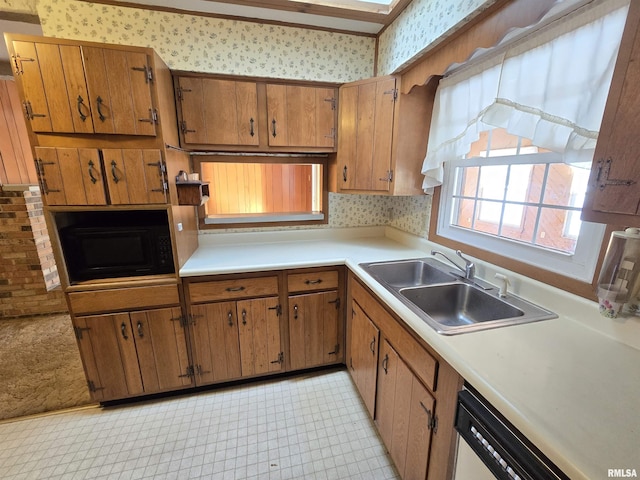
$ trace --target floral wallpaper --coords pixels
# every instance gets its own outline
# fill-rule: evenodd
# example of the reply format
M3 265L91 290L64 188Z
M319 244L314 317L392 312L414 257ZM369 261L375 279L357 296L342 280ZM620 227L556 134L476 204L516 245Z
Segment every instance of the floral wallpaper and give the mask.
M329 193L329 222L325 225L312 227L306 226L241 228L206 230L201 233L211 234L237 232L260 231L266 230L270 231L281 230L318 228L338 228L372 226L391 226L418 236L427 238L429 218L431 207L431 196L426 195L403 197L394 197L375 195L345 194Z
M427 51L429 45L439 41L453 33L472 18L496 2L498 0L413 0L397 19L382 34L379 40L378 75L385 75L393 73L410 62L418 58Z
M263 77L298 79L342 83L372 76L375 51L375 38L275 25L106 5L70 0L38 0L38 10L44 35L71 39L140 46L154 48L171 69Z
M38 0L0 0L0 11L26 14L33 15L37 15L37 10L36 6Z

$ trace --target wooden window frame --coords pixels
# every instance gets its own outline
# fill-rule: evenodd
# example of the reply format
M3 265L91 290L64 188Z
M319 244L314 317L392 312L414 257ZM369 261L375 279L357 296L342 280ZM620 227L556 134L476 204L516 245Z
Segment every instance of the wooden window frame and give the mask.
M201 164L210 162L225 163L276 163L285 164L308 163L318 164L322 166L322 183L321 190L323 219L314 220L306 220L260 221L258 215L255 222L221 223L217 224L205 223L206 214L204 205L198 206L198 222L200 230L244 229L266 227L270 228L304 226L316 226L328 224L329 220L329 163L327 158L317 158L300 155L291 157L265 156L254 156L242 157L232 155L216 158L209 158L195 157L193 161L194 165L194 171L200 173L202 180L202 171Z

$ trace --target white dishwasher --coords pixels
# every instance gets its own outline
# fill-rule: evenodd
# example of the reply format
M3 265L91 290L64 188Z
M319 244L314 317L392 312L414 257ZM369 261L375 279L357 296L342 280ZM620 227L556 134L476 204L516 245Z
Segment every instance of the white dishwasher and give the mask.
M458 393L458 403L455 427L458 433L458 447L455 467L454 480L570 480L557 467L529 442L484 399L466 384L464 389Z

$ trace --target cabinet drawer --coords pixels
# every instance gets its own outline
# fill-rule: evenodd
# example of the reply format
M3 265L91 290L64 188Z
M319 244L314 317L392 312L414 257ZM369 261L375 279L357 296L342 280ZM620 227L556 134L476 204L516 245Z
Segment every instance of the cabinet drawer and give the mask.
M253 297L258 297L278 294L278 280L276 276L269 277L247 278L191 283L189 285L189 298L192 303L199 303L211 301L224 300Z
M288 284L288 290L290 293L295 292L300 292L316 290L334 289L338 287L338 272L335 270L331 271L324 271L294 274L289 274L287 278Z
M177 285L164 285L160 286L119 288L111 290L90 291L69 293L69 300L72 312L77 315L91 313L108 312L174 305L179 305L180 301Z

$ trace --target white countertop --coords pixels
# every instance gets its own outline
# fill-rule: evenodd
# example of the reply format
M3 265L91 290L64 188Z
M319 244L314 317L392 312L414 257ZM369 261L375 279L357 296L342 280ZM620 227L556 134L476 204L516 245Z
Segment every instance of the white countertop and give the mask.
M200 234L200 246L180 271L181 277L191 276L345 264L491 403L572 479L607 479L609 469L635 469L640 472L640 318L611 320L599 316L597 304L479 261L478 275L492 282L494 272L507 273L517 294L557 313L559 318L547 321L450 336L439 335L357 265L363 262L425 257L434 244L387 227L371 227L358 229L316 230L238 234Z

